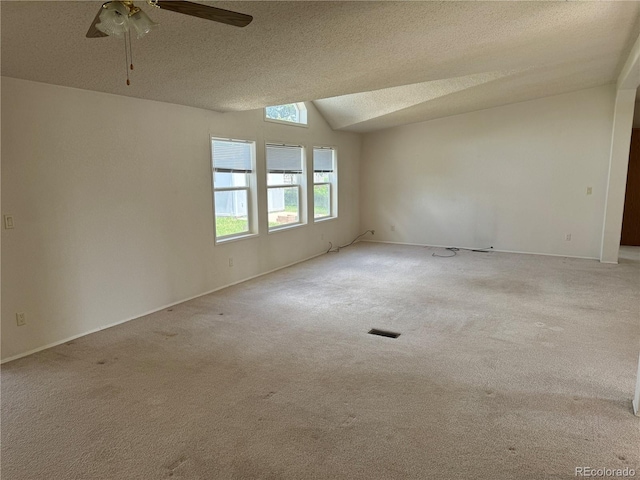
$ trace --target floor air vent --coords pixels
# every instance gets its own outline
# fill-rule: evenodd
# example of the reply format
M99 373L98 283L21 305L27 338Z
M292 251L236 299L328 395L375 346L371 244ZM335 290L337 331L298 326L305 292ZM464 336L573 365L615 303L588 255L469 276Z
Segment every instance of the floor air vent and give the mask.
M377 329L373 328L375 329L371 329L368 333L374 335L375 335L392 338L397 338L402 334L389 331Z

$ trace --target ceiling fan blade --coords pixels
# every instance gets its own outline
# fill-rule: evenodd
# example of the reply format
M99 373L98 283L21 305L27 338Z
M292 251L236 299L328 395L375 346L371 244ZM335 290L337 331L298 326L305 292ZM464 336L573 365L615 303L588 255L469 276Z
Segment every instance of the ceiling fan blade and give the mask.
M96 28L96 24L100 21L99 17L102 11L103 7L103 5L102 5L89 29L87 32L86 37L89 38L97 38L104 37L109 36Z
M157 6L163 9L222 23L239 27L243 27L247 25L253 20L252 16L231 11L187 1L168 1L158 0Z

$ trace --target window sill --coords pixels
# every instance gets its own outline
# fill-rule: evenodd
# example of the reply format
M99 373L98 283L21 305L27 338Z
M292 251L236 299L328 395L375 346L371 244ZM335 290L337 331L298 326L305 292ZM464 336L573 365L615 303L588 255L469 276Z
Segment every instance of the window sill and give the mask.
M339 218L336 216L326 216L328 217L324 217L314 218L314 223L320 223L329 221L333 220L337 220Z
M233 242L247 239L257 237L260 235L257 233L249 233L247 234L243 234L235 236L231 236L218 238L215 239L215 243L216 245L229 243Z
M308 224L299 222L299 223L285 225L277 227L271 227L268 232L270 234L289 230L294 229L298 227L306 226Z

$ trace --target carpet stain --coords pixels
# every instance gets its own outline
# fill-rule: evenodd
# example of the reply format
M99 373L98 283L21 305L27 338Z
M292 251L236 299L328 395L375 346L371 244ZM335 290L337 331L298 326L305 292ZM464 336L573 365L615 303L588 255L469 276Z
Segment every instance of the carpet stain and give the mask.
M278 392L272 391L269 392L261 397L265 400L270 398Z
M485 390L485 394L488 396L494 396L494 392L495 393L492 389L487 389L489 390Z
M354 423L356 416L352 414L350 414L340 425L340 427L347 427Z
M167 339L178 335L178 333L167 332L163 331L154 331L156 334L164 336Z
M169 476L173 475L174 471L187 461L188 457L182 454L179 458L167 466L167 469L170 471Z
M618 459L624 462L625 460L626 462L626 457L620 455L619 457L618 455Z
M515 454L516 452L516 448L514 447L509 447L508 449L511 453Z
M106 360L100 360L95 363L99 365L104 365L106 362Z

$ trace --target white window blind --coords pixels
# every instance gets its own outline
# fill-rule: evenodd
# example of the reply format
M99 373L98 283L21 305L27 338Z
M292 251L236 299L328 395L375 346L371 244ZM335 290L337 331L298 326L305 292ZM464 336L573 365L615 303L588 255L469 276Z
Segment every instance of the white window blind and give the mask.
M321 173L330 173L334 171L333 153L333 149L327 148L315 148L313 152L313 166L314 172Z
M213 164L215 172L252 173L252 157L251 144L243 142L235 141L213 140Z
M266 145L266 161L268 173L295 174L299 174L303 173L302 148L298 146Z

